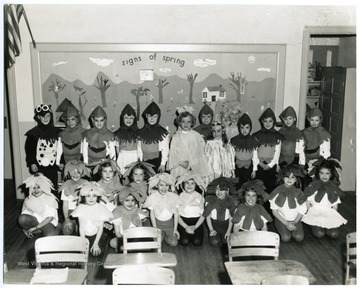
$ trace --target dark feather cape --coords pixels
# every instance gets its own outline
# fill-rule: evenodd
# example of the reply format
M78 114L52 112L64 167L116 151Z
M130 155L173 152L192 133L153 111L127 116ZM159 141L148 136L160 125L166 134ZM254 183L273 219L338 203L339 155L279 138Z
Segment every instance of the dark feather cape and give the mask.
M273 190L270 194L270 200L274 199L278 194L278 196L275 201L275 204L280 207L283 207L286 200L287 198L288 202L289 208L294 209L296 208L296 205L295 198L299 204L303 204L306 200L306 198L301 190L301 189L295 187L294 185L290 187L288 187L283 184Z
M320 146L324 141L328 141L331 137L330 133L324 128L321 126L314 128L310 126L311 127L308 127L302 131L304 137L306 148L310 150L310 149L314 149Z
M254 138L261 144L259 145L270 146L274 146L284 139L284 136L277 131L273 128L270 129L262 128L261 129L253 134Z
M290 127L283 125L282 127L278 132L284 136L283 141L282 139L282 144L286 144L288 142L293 142L295 143L304 137L303 136L302 132L295 126L295 123Z
M137 134L138 130L136 114L135 110L128 104L127 104L122 111L120 115L120 127L116 132L115 130L114 134L116 138L119 142L120 144L128 142L130 143L132 142L136 142L137 138ZM134 121L132 125L127 127L124 121L124 117L125 115L132 116L134 116Z
M304 193L306 197L308 197L312 195L317 191L317 193L315 197L315 202L320 202L326 193L331 204L332 203L336 202L338 198L342 198L346 195L344 193L335 182L331 181L324 182L320 180L316 179L318 180L314 180L305 190Z
M153 125L146 123L144 127L139 130L138 134L139 136L139 140L146 144L150 144L154 143L155 144L160 142L167 136L169 132L163 127L159 124Z
M264 223L261 217L262 215L268 222L272 222L272 218L267 212L264 207L258 204L256 204L253 206L249 206L244 203L240 203L234 214L234 216L232 220L233 223L238 223L241 221L242 217L244 217L244 221L242 227L247 230L249 230L251 226L251 223L254 222L254 224L257 230L263 229Z
M236 151L249 151L249 152L253 151L257 148L258 148L260 144L259 143L253 136L248 134L248 135L245 136L240 133L241 134L239 134L231 139L230 142L234 147Z
M230 212L231 217L236 209L236 205L232 196L227 196L223 199L219 199L217 196L213 195L209 195L208 197L207 195L205 200L206 204L204 209L203 216L206 217L210 215L212 210L216 209L217 213L217 220L225 220L225 213L227 208Z

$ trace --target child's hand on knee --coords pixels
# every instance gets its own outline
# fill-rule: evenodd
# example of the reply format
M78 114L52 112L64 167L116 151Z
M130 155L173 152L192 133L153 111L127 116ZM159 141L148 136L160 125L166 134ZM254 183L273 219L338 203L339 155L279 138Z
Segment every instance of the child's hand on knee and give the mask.
M93 256L97 256L101 254L101 250L99 246L96 244L95 244L91 247L90 252L91 252Z
M211 236L216 236L217 234L217 232L215 230L211 230L209 234Z

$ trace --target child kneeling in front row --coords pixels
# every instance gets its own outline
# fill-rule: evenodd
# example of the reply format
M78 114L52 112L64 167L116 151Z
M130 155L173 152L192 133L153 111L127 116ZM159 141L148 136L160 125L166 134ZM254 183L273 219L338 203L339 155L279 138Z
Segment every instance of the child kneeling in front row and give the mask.
M263 202L268 200L269 196L265 191L266 187L264 185L262 181L257 179L244 183L239 191L243 199L244 203L240 203L235 212L232 221L234 224L234 228L233 230L235 235L239 235L239 230L250 231L254 231L258 230L267 231L267 222L272 222L272 217L270 216L262 205Z
M29 188L29 196L24 201L21 214L18 219L19 224L23 229L24 234L29 238L34 237L34 234L43 233L43 236L51 236L59 234L61 228L58 224L58 200L50 191L54 189L51 181L41 173L37 173L27 178L24 182L26 188Z
M177 246L179 236L178 227L179 216L178 209L181 204L181 201L179 197L175 192L175 180L169 173L159 173L149 179L149 190L151 194L148 196L142 208L148 208L150 211L150 217L153 227L158 228L162 230L162 238L169 246Z
M236 205L233 197L229 195L231 186L231 183L225 177L221 177L214 180L209 184L207 192L208 196L205 197L205 208L203 214L196 223L194 227L195 230L202 224L205 219L209 229L209 241L211 246L217 246L221 244L223 245L227 243L227 239L231 233L232 227L232 217L236 208Z
M292 238L298 242L303 240L304 234L303 226L301 222L303 216L307 210L306 204L305 202L306 198L301 190L296 185L300 186L300 178L306 176L306 172L299 164L292 164L282 168L281 173L283 184L274 189L270 195L270 207L275 218L275 227L280 235L282 242L288 242Z
M105 245L107 240L106 235L103 231L105 221L109 221L114 216L106 207L106 206L100 203L101 198L104 194L104 190L98 183L94 182L89 182L83 184L80 189L80 203L71 214L72 217L77 217L79 221L79 228L80 236L88 238L90 243L90 251L93 256L97 256L101 254L104 250Z
M115 238L111 239L110 246L115 249L115 253L119 251L119 245L122 241L124 230L135 227L142 227L142 219L144 219L148 216L147 213L143 212L138 206L141 199L140 193L132 187L125 186L125 187L121 189L118 195L120 205L115 208L112 212L115 217L110 221L114 226Z

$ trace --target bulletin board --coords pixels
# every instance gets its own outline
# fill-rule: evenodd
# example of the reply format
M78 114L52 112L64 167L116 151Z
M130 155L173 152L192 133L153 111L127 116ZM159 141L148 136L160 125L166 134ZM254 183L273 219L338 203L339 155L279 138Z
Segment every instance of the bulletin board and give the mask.
M103 107L108 116L107 126L112 132L119 128L119 115L126 104L130 104L137 111L139 120L138 126L142 127L143 122L141 114L148 104L154 101L160 106L162 113L160 123L174 133L173 121L175 117L176 107L185 105L193 106L196 116L206 102L218 113L225 102L235 100L241 103L243 112L247 112L253 120L253 131L260 127L258 120L263 110L270 106L277 115L283 110L286 45L255 44L131 44L45 43L37 43L37 47L31 49L34 97L35 106L42 103L51 104L55 115L55 126L64 126L59 118L70 100L79 110L84 128L89 127L88 118L94 108L99 105ZM223 91L222 98L215 96L218 91ZM208 91L215 91L212 96Z

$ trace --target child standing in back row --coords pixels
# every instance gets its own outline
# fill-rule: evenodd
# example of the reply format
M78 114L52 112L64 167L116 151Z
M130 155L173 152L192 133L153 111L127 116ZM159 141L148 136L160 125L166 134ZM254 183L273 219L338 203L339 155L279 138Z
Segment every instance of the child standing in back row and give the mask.
M119 166L121 174L124 174L126 169L125 167L131 163L137 161L142 158L142 154L140 141L138 139L138 135L137 118L135 110L128 104L127 104L122 111L120 117L120 128L116 131L114 133L116 141L116 146L118 154L117 163Z
M200 111L199 114L199 123L200 123L196 128L195 126L194 130L202 135L205 141L209 138L208 137L212 135L211 126L212 120L213 122L214 113L212 109L209 105L205 104L204 105Z
M144 126L140 129L138 133L141 144L141 150L143 154L142 160L151 164L154 165L154 170L157 172L164 172L166 163L168 161L169 149L169 132L163 127L159 124L161 116L161 111L159 107L155 102L151 102L145 109L142 114L144 121Z
M253 135L255 139L259 142L258 154L259 160L258 169L256 178L262 180L266 188L266 192L270 193L274 190L275 186L276 173L281 149L281 143L283 136L274 129L276 121L275 114L269 106L262 114L259 119L262 128Z
M288 165L294 163L302 165L305 165L304 142L303 134L296 126L297 118L295 110L289 105L279 116L283 124L279 131L284 137L281 144L281 149L279 161L279 165L282 166Z
M211 125L212 129L212 136L208 138L208 139L205 145L205 155L208 165L210 172L210 178L207 183L209 183L216 178L221 176L226 177L235 177L234 169L235 171L235 151L232 145L230 144L225 132L225 128L219 116L220 115L215 115L214 119Z
M86 165L95 166L101 162L105 158L115 159L116 153L115 149L114 134L106 128L107 118L107 114L101 106L97 106L90 115L91 125L92 123L92 128L83 132L83 141L82 145L83 160Z
M58 139L58 134L60 130L54 126L53 119L53 113L51 109L51 105L41 104L34 109L34 120L38 123L35 127L26 132L25 150L26 156L26 163L31 174L40 172L51 181L55 190L53 192L57 197L58 179L58 169L56 162Z
M196 120L192 113L193 109L192 107L185 106L177 108L177 115L176 122L179 126L179 128L173 137L171 142L168 166L168 170L170 170L170 174L176 179L190 169L204 179L207 179L210 175L204 151L205 142L202 136L197 132L192 129L196 121Z
M252 122L248 114L244 113L240 118L237 124L240 133L236 136L231 139L231 143L235 150L235 175L239 180L235 188L240 189L245 182L247 182L256 177L256 173L258 169L259 160L258 157L258 151L259 144L257 140L250 134L252 129Z

